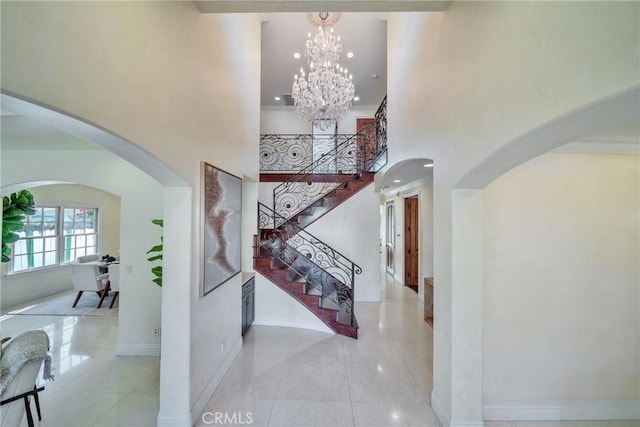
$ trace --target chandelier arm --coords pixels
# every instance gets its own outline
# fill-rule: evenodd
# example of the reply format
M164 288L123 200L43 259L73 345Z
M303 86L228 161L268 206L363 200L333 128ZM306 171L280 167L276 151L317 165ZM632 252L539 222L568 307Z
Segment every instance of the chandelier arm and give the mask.
M308 65L308 74L301 67L300 76L296 74L292 88L292 96L296 111L301 117L310 122L316 122L319 128L323 130L330 127L347 113L351 107L355 91L351 77L347 75L347 70L342 68L339 64L339 57L342 50L342 45L339 36L335 35L331 26L338 19L328 13L320 13L320 21L328 25L321 25L313 38L309 37L306 43L305 55ZM311 15L307 15L311 21Z

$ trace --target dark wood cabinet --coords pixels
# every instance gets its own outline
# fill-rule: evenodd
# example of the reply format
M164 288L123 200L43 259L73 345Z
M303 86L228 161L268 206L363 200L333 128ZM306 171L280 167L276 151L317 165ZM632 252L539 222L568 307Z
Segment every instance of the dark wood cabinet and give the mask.
M255 317L255 276L251 276L248 280L244 281L242 287L242 335L244 336L246 332L249 328L253 322Z

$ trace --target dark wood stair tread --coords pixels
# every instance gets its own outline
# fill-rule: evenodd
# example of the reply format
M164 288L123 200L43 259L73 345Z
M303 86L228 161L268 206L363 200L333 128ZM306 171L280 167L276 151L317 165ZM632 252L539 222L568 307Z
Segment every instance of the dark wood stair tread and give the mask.
M304 283L300 282L291 282L287 280L287 269L282 269L274 270L270 268L271 258L265 257L254 257L254 267L255 271L266 277L288 294L302 304L331 329L338 334L357 339L357 326L342 325L336 321L336 311L326 308L320 307L320 296L304 294L303 289Z

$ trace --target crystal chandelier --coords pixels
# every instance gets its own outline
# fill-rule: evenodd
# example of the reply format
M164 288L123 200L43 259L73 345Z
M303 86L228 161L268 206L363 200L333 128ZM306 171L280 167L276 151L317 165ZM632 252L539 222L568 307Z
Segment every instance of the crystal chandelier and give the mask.
M347 69L340 66L339 59L342 48L340 37L335 35L332 26L339 18L339 14L321 13L317 14L308 14L309 21L320 25L313 39L310 32L306 44L305 55L308 65L308 74L302 67L299 75L295 74L292 92L295 109L299 115L322 130L328 129L344 116L351 106L355 92L352 78Z

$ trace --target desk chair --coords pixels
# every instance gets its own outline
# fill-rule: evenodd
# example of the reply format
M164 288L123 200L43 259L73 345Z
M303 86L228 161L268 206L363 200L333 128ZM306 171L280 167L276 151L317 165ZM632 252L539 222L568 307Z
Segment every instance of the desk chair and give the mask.
M80 256L76 258L76 262L79 263L84 263L97 261L101 259L101 255L99 254L94 254L90 255Z
M101 298L96 308L100 308L104 299L108 293L109 289L108 279L110 274L106 273L100 274L98 263L73 263L71 266L72 279L74 287L78 292L77 296L72 307L76 307L77 304L84 291L93 291L99 294Z

